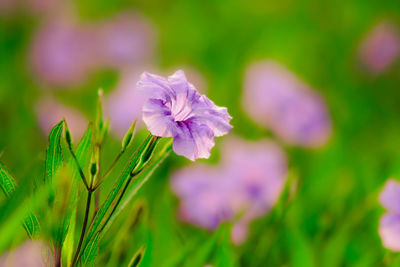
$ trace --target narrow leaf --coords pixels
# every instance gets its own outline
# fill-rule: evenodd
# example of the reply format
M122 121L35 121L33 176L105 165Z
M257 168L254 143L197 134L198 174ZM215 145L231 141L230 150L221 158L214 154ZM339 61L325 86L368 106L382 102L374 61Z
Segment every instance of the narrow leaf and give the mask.
M108 224L104 229L104 233L108 230L111 224L124 208L128 205L139 190L148 180L154 172L168 156L171 150L172 146L171 142L168 142L160 151L157 158L154 161L155 163L151 165L136 179L135 179L127 190L121 204L117 208L113 215L111 217Z
M78 188L80 180L78 176L79 175L79 171L73 159L70 159L67 165L67 169L70 170L71 176L73 180L68 207L64 217L61 236L61 240L64 240L63 249L62 255L66 257L62 260L71 261L73 251L75 232L75 219L78 200L79 199L78 192ZM82 138L78 146L75 151L76 156L81 166L86 165L89 157L89 152L91 147L93 126L90 124L85 134Z
M62 121L56 125L51 131L49 137L49 144L47 148L46 155L46 160L45 169L46 173L45 177L45 181L49 182L53 181L57 170L62 166L63 159L62 156L61 137L63 129L64 122Z
M94 236L106 214L108 210L117 196L125 182L129 178L130 174L135 168L137 166L137 162L144 152L151 140L152 136L150 134L136 152L136 153L132 155L120 177L118 178L109 194L97 213L89 230L88 235L84 243L83 250L84 253L89 243Z
M0 162L0 186L2 189L7 198L10 198L15 192L17 188L17 184L15 180L11 175L4 165ZM32 238L40 229L40 227L39 222L37 218L34 214L30 212L26 218L24 220L23 225L28 235L28 236Z
M89 243L82 255L82 266L87 266L94 263L93 262L98 254L98 246L100 235L100 233L96 233L94 236L94 237Z

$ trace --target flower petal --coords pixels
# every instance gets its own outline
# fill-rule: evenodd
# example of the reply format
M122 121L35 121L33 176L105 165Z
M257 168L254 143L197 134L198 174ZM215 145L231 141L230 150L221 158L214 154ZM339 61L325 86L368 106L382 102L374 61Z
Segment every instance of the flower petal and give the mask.
M392 212L400 213L400 183L394 180L395 179L391 179L386 182L384 188L380 194L379 199L380 203L388 210Z
M150 99L143 105L143 119L148 129L153 135L163 137L171 137L175 135L175 129L176 127L174 119L171 117L171 113L169 109L165 105L162 100L156 99Z
M178 133L174 137L173 145L173 149L176 154L185 156L186 157L193 161L199 158L208 158L210 155L210 151L214 144L214 135L212 130L208 126L204 125L199 125L190 121L185 122L178 122Z
M388 213L383 216L380 221L379 229L379 233L382 239L383 244L385 247L394 251L400 251L400 215L398 214Z
M227 134L233 127L229 123L232 118L228 113L226 107L220 107L216 106L213 102L206 97L201 95L200 101L194 105L193 112L194 116L192 117L193 121L201 122L207 124L213 131L215 136L221 136Z
M175 97L173 92L167 80L163 77L145 72L140 76L140 79L137 84L138 89L142 91L148 98L153 99L158 99L171 103L172 99Z

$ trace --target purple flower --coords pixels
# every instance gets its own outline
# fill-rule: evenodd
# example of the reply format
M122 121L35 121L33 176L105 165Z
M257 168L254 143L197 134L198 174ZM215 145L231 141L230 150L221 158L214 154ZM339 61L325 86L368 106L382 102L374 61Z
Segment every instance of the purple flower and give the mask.
M37 103L35 108L38 119L39 125L45 135L49 134L52 128L53 127L64 118L66 119L69 126L72 134L74 138L81 136L84 132L87 126L87 120L79 111L61 104L52 99L42 99Z
M173 175L172 183L172 187L175 193L181 198L181 203L180 214L185 221L194 223L199 226L211 230L215 230L221 222L233 219L233 210L228 200L229 192L226 188L227 183L225 178L222 178L219 170L203 165L199 165L181 169Z
M331 125L329 116L323 99L315 92L288 70L279 64L270 60L253 63L246 71L243 104L244 108L253 119L260 124L271 129L274 133L288 143L308 147L317 147L326 143L331 133Z
M382 239L383 245L387 248L394 251L400 251L400 183L390 178L386 183L383 190L380 194L379 198L380 202L386 209L387 213L383 215L380 221L379 229L379 233Z
M154 29L145 19L137 15L125 14L123 13L112 19L108 20L97 27L96 42L99 52L98 56L104 65L115 67L123 67L144 62L149 59L152 54L154 43Z
M366 68L372 73L377 74L384 72L398 57L400 53L400 36L397 28L392 22L384 21L374 26L372 30L368 33L366 37L362 42L359 50L359 54L361 61Z
M146 98L136 87L136 84L140 76L141 70L133 69L122 71L121 78L116 89L109 95L105 99L105 112L110 118L112 123L111 126L111 131L118 136L122 138L131 125L133 120L137 120L137 127L141 127L143 124L141 117L142 117L142 108Z
M234 225L232 232L232 240L236 243L242 243L247 237L249 223L255 218L265 215L276 202L283 188L287 171L287 165L284 153L276 144L267 141L247 142L233 137L224 144L222 152L222 162L216 166L208 166L200 165L188 167L174 174L171 181L172 188L181 201L180 212L184 220L213 231L222 221L232 221Z
M57 85L76 84L82 81L87 76L88 72L93 66L91 48L91 42L87 31L69 21L63 22L51 21L42 28L36 33L33 41L31 53L31 62L34 70L40 79L47 83Z
M178 154L186 157L193 161L199 158L208 158L210 155L210 151L214 144L214 137L227 134L233 127L229 124L231 119L226 108L217 106L205 96L199 94L194 86L187 81L183 71L179 70L167 79L160 76L148 73L143 73L138 83L138 88L144 92L147 98L143 108L143 120L151 133L156 136L165 137L173 137L173 150Z
M0 258L0 266L14 266L18 267L27 266L34 267L53 266L54 262L52 252L47 244L43 242L39 241L26 241L17 248L13 250L5 252Z

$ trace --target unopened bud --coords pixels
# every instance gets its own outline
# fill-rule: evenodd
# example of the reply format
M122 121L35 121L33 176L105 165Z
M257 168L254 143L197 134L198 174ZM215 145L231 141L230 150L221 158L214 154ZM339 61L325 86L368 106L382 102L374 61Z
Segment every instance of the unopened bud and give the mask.
M135 119L126 133L122 141L122 151L125 151L127 149L134 137L136 125L136 121Z
M103 111L102 107L103 101L103 91L104 90L100 89L98 91L97 111L96 112L96 131L99 133L101 133L104 125L103 118Z
M64 118L65 133L65 137L67 144L70 147L68 148L72 148L72 136L67 123L65 119Z

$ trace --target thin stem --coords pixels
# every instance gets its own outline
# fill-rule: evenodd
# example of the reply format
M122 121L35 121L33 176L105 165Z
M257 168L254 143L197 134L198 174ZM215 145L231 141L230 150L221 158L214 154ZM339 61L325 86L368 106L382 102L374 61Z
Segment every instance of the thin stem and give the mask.
M73 267L77 263L78 257L80 253L81 248L85 234L89 216L91 200L93 191L89 190L88 189L88 193L86 207L85 215L83 223L83 225L79 241L71 266Z
M130 183L134 177L135 176L131 176L126 183L117 201L113 207L112 211L110 213L105 222L99 230L99 232L102 232L116 210L122 199L124 194L126 191Z
M103 180L107 177L114 167L115 165L118 161L125 151L126 150L121 150L116 157L108 169L103 176L102 179Z
M90 191L90 188L88 184L85 176L83 171L75 154L72 148L68 145L69 150L74 160L76 165L77 165L80 175L81 178L84 183L87 190Z

